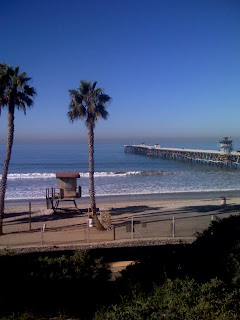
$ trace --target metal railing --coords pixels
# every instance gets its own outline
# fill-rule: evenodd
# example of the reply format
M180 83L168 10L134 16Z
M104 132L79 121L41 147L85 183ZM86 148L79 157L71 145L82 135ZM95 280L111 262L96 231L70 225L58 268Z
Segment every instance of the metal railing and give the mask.
M93 221L90 219L89 214L82 212L70 212L57 215L51 214L42 214L29 205L29 216L25 211L23 216L20 216L15 219L13 217L4 219L4 223L3 228L4 234L0 239L0 248L9 248L29 246L35 247L42 246L55 246L62 245L69 246L76 245L97 244L105 242L112 242L155 239L180 239L195 238L197 234L209 226L212 221L218 218L228 217L232 214L240 214L237 207L233 210L228 210L228 206L219 206L206 212L197 212L194 207L190 210L183 209L175 212L169 211L151 213L125 214L118 215L114 214L111 215L111 221L106 227L106 231L99 231L92 225Z

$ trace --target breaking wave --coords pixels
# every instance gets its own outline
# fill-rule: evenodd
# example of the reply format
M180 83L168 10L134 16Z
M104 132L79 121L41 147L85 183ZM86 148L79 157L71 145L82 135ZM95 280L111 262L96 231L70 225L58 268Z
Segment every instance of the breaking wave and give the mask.
M56 175L53 173L11 173L13 174L8 174L8 179L11 180L28 179L43 179L56 178ZM2 178L2 174L0 177Z
M163 171L119 171L115 172L95 172L94 175L95 178L102 177L115 177L134 176L161 176L166 175L173 174L173 172ZM32 179L49 179L56 178L56 174L54 173L12 173L8 174L8 180ZM88 173L80 172L80 177L85 178L89 176L89 174ZM0 178L2 177L0 174Z

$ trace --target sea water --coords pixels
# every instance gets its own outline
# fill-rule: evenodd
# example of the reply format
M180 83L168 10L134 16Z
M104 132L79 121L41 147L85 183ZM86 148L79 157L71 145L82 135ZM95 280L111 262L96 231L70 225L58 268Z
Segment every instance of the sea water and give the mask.
M124 144L116 143L96 143L94 156L95 160L95 188L97 196L123 195L138 194L167 193L236 190L240 189L240 170L228 169L223 169L211 166L162 159L128 153L124 153ZM85 197L89 195L88 187L89 183L88 178L88 148L87 144L74 144L14 144L8 175L8 182L6 195L6 199L10 200L31 199L41 199L45 198L45 189L53 187L58 189L58 181L55 175L56 172L80 172L80 178L77 183L82 186L82 196ZM208 144L203 142L193 145L182 142L178 144L174 142L170 145L165 144L164 147L177 147L218 150L217 143ZM1 173L5 155L5 146L0 144L0 167Z

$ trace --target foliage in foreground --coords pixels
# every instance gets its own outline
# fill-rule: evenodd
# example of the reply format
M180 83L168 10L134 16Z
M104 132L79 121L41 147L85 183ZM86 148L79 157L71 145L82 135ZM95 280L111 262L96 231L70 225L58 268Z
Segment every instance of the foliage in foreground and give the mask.
M5 254L0 257L0 267L1 273L4 277L2 283L3 293L0 303L0 316L12 315L9 319L20 319L22 320L29 319L29 313L27 319L25 311L30 311L35 315L39 315L39 317L33 317L33 319L44 319L45 315L68 314L81 314L84 319L89 319L98 306L107 295L107 290L105 289L110 272L107 265L105 265L102 258L96 259L88 251L80 250L72 254L64 255L54 254L14 255ZM21 314L25 314L24 318Z
M96 313L96 319L165 319L225 319L240 319L240 232L240 216L237 215L215 221L199 235L196 241L192 246L181 246L172 250L170 246L163 255L149 257L137 264L129 266L122 274L122 278L118 281L120 286L124 283L121 300L113 304L108 308L106 307Z
M240 301L239 299L240 289L228 290L223 281L217 279L213 279L209 282L202 284L198 284L195 280L183 279L185 280L178 279L172 280L168 279L163 285L154 287L153 291L147 295L138 290L134 293L131 299L122 298L121 303L112 306L108 308L104 308L96 313L95 320L140 319L196 319L203 319L207 320L218 319L230 320L239 319L240 315Z
M95 320L136 319L174 319L185 320L212 319L229 320L240 319L240 214L212 222L211 226L198 235L197 241L193 245L161 246L152 251L149 247L142 256L143 260L136 264L128 267L122 273L122 278L115 282L107 282L109 271L105 266L102 259L94 259L94 254L85 251L81 251L68 255L51 254L51 257L44 254L38 254L34 256L15 256L8 253L0 258L0 265L1 271L8 286L4 288L4 295L0 303L2 307L11 295L9 313L16 312L8 320L50 319L42 317L31 318L31 312L26 316L23 311L29 310L39 315L44 305L46 311L55 315L60 314L59 319L65 319L64 315L78 319L92 319L97 309ZM22 296L23 285L27 292L27 296ZM15 301L15 310L11 303ZM39 294L42 288L44 295Z
M25 281L32 281L37 280L42 281L55 280L53 281L70 280L85 281L89 280L94 281L107 281L110 273L108 266L103 262L103 258L95 259L87 250L77 250L74 254L70 255L51 256L47 255L21 256L14 255L12 252L5 251L0 255L1 273L4 274L4 280L12 282L20 280Z
M77 250L75 254L69 257L63 255L59 257L39 257L37 262L38 266L36 270L31 272L31 277L35 279L48 280L89 280L93 281L96 280L107 281L109 277L109 271L107 266L103 262L103 258L95 259L86 251Z

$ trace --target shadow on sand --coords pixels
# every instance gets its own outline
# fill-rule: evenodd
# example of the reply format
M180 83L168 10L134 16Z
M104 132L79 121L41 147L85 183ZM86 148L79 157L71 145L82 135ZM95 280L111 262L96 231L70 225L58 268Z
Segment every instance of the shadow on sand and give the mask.
M160 207L142 206L129 206L117 208L113 208L108 211L112 214L113 223L118 226L123 225L129 222L128 218L135 214L142 214L135 219L135 223L141 223L143 222L152 223L169 220L174 216L178 219L198 218L212 215L217 216L227 214L231 215L240 213L240 205L212 205L192 206L188 206L178 209L164 210ZM30 222L35 223L40 222L44 223L61 220L70 219L78 217L80 218L87 217L86 213L87 209L80 209L81 211L77 210L74 208L63 208L54 213L38 215L38 216L34 215L34 211ZM5 221L5 225L29 224L28 212L24 211L22 212L7 214L6 218L18 217L13 221ZM81 222L76 223L65 226L52 226L47 229L53 231L64 230L68 230L72 228L85 226L87 221ZM18 231L10 233L17 233L28 232L30 231ZM33 230L32 232L39 231L40 227ZM116 222L119 218L121 222ZM116 221L113 220L115 216ZM126 217L126 215L130 216Z

